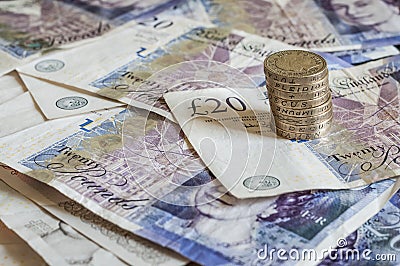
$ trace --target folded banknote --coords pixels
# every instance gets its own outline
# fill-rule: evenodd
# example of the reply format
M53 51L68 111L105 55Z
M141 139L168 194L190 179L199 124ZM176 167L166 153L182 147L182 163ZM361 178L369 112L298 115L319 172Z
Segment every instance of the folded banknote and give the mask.
M23 266L38 265L46 265L45 261L29 247L29 245L25 242L2 222L0 220L0 256L4 265L18 265Z
M100 36L119 25L138 18L158 9L160 11L172 6L176 1L169 0L135 1L115 1L111 2L103 1L94 1L67 0L51 1L41 0L37 1L1 1L0 6L0 19L2 26L0 33L0 49L17 58L25 58L45 50L71 43Z
M132 47L125 47L119 52L122 56L114 56L112 51L104 50L109 43L116 39L104 40L75 51L75 55L84 60L97 49L105 51L102 57L93 57L95 63L91 68L90 73L84 72L81 66L81 60L77 60L72 57L72 51L58 54L57 57L52 56L45 60L41 59L19 69L23 73L88 90L129 104L148 109L171 118L168 108L161 97L166 91L189 90L208 87L215 87L217 83L222 86L233 86L250 87L261 86L266 83L263 71L263 61L265 57L275 51L296 48L284 43L239 31L221 28L212 28L198 27L192 30L183 29L165 45L160 44L149 53L146 45L136 40L137 45L143 45L143 55L127 62L124 50L132 52ZM36 66L47 60L61 62L65 67L52 71L38 71ZM348 63L334 56L324 53L322 55L327 59L329 68L336 69L350 66ZM111 62L105 66L104 61ZM164 32L170 34L168 28ZM125 34L120 36L125 39Z
M46 54L81 46L89 42L101 40L103 35L118 30L123 29L136 22L145 27L156 29L161 29L172 26L174 22L164 16L173 16L189 18L204 22L209 20L202 5L194 0L184 3L179 0L126 1L94 1L69 0L49 1L44 0L34 1L0 1L0 75L4 74ZM194 13L193 9L199 7L199 13Z
M172 249L194 261L204 264L244 264L254 262L266 262L256 254L265 249L265 245L277 248L284 247L308 249L313 248L322 255L324 249L336 244L338 238L347 236L379 210L394 191L393 181L389 180L352 191L307 191L266 198L240 200L234 197L213 177L175 124L153 113L131 107L123 112L114 110L47 121L24 131L1 139L1 160L15 169L49 185L88 209L93 213L133 233ZM293 211L283 211L293 207ZM316 263L324 257L319 256ZM48 134L50 128L53 134Z
M0 181L0 198L1 202L0 209L0 219L23 239L50 265L114 265L126 265L111 253L85 237L65 223L54 218L36 205L6 185L4 182Z
M22 94L27 91L19 77L18 73L16 71L12 72L7 75L0 77L0 104L2 104Z
M337 244L337 239L348 235L380 209L393 192L393 181L389 180L354 191L307 191L283 195L279 197L239 200L232 196L205 168L191 146L184 139L177 126L157 115L138 110L129 109L121 113L114 112L114 117L109 118L112 112L83 116L51 120L19 133L3 138L1 160L32 177L46 183L87 208L93 213L133 233L172 249L194 261L204 264L246 264L255 261L261 263L265 262L257 253L265 249L265 245L276 248L314 248L319 255L315 263L322 259L323 250ZM51 135L47 133L50 127L56 133ZM84 119L92 122L82 127ZM286 213L287 208L294 208ZM275 258L271 263L277 263Z
M99 245L105 248L117 256L126 263L145 265L161 265L168 266L185 264L189 261L181 257L165 248L163 248L144 239L136 236L132 233L100 217L76 202L63 195L56 190L30 177L20 173L8 166L0 164L0 179L29 199L33 201L39 206L66 223L84 236L95 242Z
M22 73L63 84L72 86L93 92L99 92L98 88L93 86L89 86L89 84L113 71L121 66L137 58L140 60L156 49L174 39L193 28L203 24L198 22L180 17L167 18L174 22L166 27L154 27L150 24L145 23L132 25L128 24L105 35L99 40L88 45L81 46L71 50L62 51L45 56L19 68L18 71ZM101 95L116 99L118 95L125 93L121 87L108 93L104 92Z
M230 192L239 198L267 196L308 189L341 189L361 186L388 178L397 177L400 173L398 158L400 153L398 133L398 114L399 72L400 57L396 56L376 62L342 70L331 71L329 76L332 93L334 121L328 136L312 141L293 141L279 138L273 130L271 113L269 107L267 90L263 88L254 89L224 88L167 93L164 97L169 107L195 149L208 167ZM285 104L291 104L289 99Z
M53 119L104 109L116 107L124 105L123 103L115 101L105 98L93 93L78 89L74 87L62 86L64 85L49 82L26 75L20 73L20 76L31 95L40 109L47 119Z

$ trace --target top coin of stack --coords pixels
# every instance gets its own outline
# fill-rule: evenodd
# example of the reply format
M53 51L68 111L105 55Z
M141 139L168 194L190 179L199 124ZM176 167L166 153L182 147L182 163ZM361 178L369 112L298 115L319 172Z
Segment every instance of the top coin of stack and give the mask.
M274 126L278 135L289 139L301 139L306 140L319 138L325 136L329 131L330 126L332 122L332 101L329 84L327 64L323 57L317 54L311 52L299 50L287 50L275 53L267 57L264 62L264 68L267 84L268 95L272 113L275 121Z

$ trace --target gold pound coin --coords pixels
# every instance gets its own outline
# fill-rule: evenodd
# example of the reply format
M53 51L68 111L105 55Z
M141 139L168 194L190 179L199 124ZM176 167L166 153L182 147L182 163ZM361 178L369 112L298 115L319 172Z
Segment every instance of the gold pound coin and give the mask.
M264 60L264 69L266 77L276 80L282 80L283 77L289 81L286 83L303 84L317 82L325 77L328 73L326 60L321 56L312 52L300 50L287 50L273 53Z
M310 100L292 100L288 99L280 98L270 93L268 93L269 100L271 104L279 106L286 108L289 108L297 110L298 109L306 109L321 105L329 100L331 100L331 93L329 92L320 97Z
M286 131L277 127L275 127L275 131L277 135L287 139L306 140L310 140L320 138L326 136L329 132L330 127L317 131L313 133L306 133L292 132Z
M275 88L269 87L267 86L268 93L269 93L275 96L283 99L294 100L313 100L313 99L321 97L331 92L328 86L321 88L321 89L310 92L299 93L283 91Z
M286 92L297 93L306 93L320 90L328 86L329 82L328 75L321 80L317 82L313 83L303 84L299 84L285 83L280 81L274 80L267 78L267 86L268 88L272 88Z
M318 106L310 108L304 109L295 109L284 107L277 105L270 101L270 105L271 109L274 114L280 114L288 116L296 117L305 118L313 116L317 116L331 109L332 109L332 102L333 101L329 100L324 103Z
M317 124L303 125L299 126L287 124L280 121L279 120L275 120L275 126L279 128L288 132L297 133L314 133L325 130L331 126L332 122L332 115L330 118L325 121L321 122Z
M279 113L275 113L272 111L273 116L275 120L276 121L280 121L287 124L300 126L305 125L315 124L323 122L329 119L333 116L332 115L333 113L331 108L327 111L319 115L308 117L295 117L291 116L283 115Z

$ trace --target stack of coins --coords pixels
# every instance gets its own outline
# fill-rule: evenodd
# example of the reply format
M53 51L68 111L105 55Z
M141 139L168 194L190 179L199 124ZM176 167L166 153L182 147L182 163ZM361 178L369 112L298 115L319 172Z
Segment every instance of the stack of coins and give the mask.
M287 50L274 53L266 58L264 64L264 68L267 84L268 95L271 109L273 116L275 132L280 136L289 139L300 139L307 140L319 138L325 136L329 131L330 126L332 122L332 100L329 85L327 64L323 57L317 54L311 52L299 50Z

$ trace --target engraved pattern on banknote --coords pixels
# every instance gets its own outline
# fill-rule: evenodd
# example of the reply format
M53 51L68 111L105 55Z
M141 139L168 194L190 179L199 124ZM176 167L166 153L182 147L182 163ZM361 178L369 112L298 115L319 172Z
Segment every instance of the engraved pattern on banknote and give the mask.
M122 216L128 216L142 206L150 203L152 200L149 196L159 197L164 191L169 189L168 183L172 188L178 186L204 168L201 161L193 149L187 146L178 125L153 114L149 116L147 111L139 111L135 113L122 112L89 132L78 132L20 161L21 164L33 170L29 173L34 176L40 173L39 178L47 173L51 173L53 179L55 178L80 194L84 194L92 200ZM127 120L131 121L126 123L131 129L126 130L131 133L123 144L122 137L123 123ZM140 131L144 121L147 127L144 131Z
M31 1L30 12L27 12L24 1L20 3L6 3L0 3L0 19L2 22L0 25L0 49L5 51L18 58L24 58L41 51L64 44L95 37L100 35L112 28L107 22L103 22L100 18L79 8L56 1L41 1ZM60 12L64 16L59 16Z
M246 87L262 84L265 80L262 75L263 61L264 56L262 48L255 47L251 44L247 47L241 41L244 37L230 32L224 29L214 28L210 29L198 28L172 41L164 47L156 51L144 59L137 59L101 78L89 84L100 89L100 94L106 90L113 90L116 94L123 91L128 98L165 110L169 110L162 98L163 93L170 91L207 88L218 86ZM218 64L218 62L229 65L239 61L248 63L234 69ZM253 55L245 54L234 50L242 46L246 49L255 49ZM151 75L169 66L173 70L167 75ZM247 74L254 81L244 80L237 75L241 72ZM204 69L209 68L207 72L198 69L203 64ZM188 82L188 84L178 85L183 82ZM179 65L182 61L186 64ZM175 83L175 87L170 85Z
M396 175L394 171L399 169L400 144L399 133L399 85L396 74L400 68L398 56L387 60L386 64L380 67L368 70L363 76L344 77L335 81L332 88L335 124L331 134L326 139L307 142L306 145L337 177L345 182L350 182L360 179L370 182ZM338 145L334 143L346 143L346 145Z
M291 193L272 198L236 200L231 196L223 197L218 201L203 205L177 207L161 202L154 203L152 209L138 219L139 224L151 231L147 235L145 229L141 233L158 241L163 242L174 239L172 247L185 256L194 257L203 252L207 252L208 256L201 259L201 263L205 264L216 263L227 263L246 264L254 261L256 254L251 250L256 250L266 245L277 249L282 248L288 249L292 247L296 249L313 248L332 232L331 230L353 215L355 211L363 205L367 204L386 189L386 187L394 181L389 180L382 183L372 185L364 189L353 191L308 191ZM216 190L221 189L218 185L210 189L204 195L201 189L192 195L186 195L185 197L194 198L196 202L202 197L207 197ZM236 231L235 235L226 235L228 231ZM193 184L199 184L200 180L196 180ZM207 229L211 224L212 230ZM187 243L191 243L188 249Z
M275 0L262 1L258 0L240 1L233 8L230 1L218 0L202 0L213 23L220 26L229 26L262 36L282 41L289 44L305 48L323 49L332 51L345 50L344 47L374 47L398 43L400 37L398 33L400 17L397 10L397 2L385 1L370 1L359 7L355 1L341 4L339 10L332 7L334 1L315 0L311 1L292 0L283 2ZM376 14L375 10L380 10L383 15ZM363 21L362 17L370 18ZM351 9L350 13L345 10Z
M370 261L379 261L384 262L385 265L398 265L400 253L398 248L400 239L398 230L400 226L399 220L400 214L400 207L399 205L400 199L398 191L385 205L378 213L367 221L359 228L344 239L341 245L338 244L337 250L331 258L326 258L319 266L331 265L334 260L335 265L368 265ZM339 255L354 251L358 251L360 256L363 259L359 260L357 256L340 257ZM366 258L361 256L366 254ZM365 252L367 249L369 252Z

